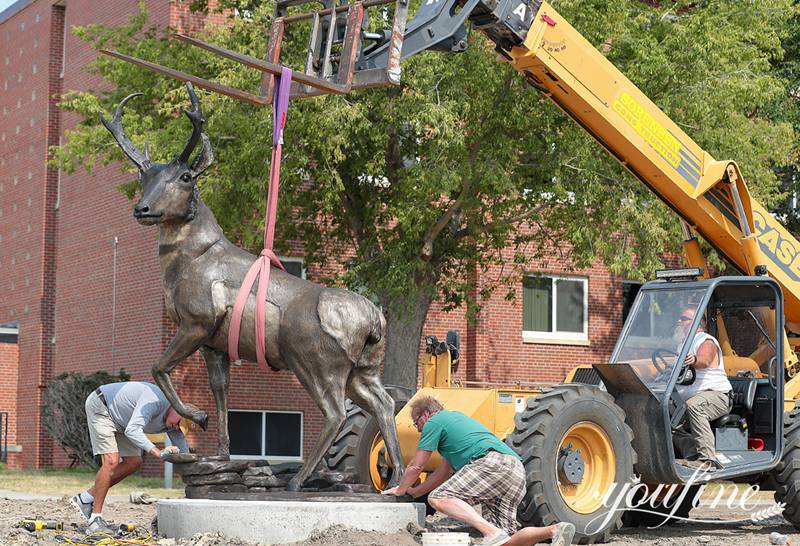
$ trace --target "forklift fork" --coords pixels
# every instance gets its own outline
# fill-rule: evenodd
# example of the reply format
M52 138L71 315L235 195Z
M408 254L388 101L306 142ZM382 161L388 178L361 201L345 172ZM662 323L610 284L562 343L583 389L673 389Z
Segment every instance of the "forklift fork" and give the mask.
M269 105L273 102L274 78L281 75L281 59L287 25L295 22L311 20L311 30L303 70L294 72L292 78L291 98L298 98L328 94L344 94L356 89L400 84L400 58L406 26L409 0L366 0L348 4L336 5L336 0L322 0L324 9L305 13L288 15L287 8L312 3L320 0L284 0L277 3L275 18L270 29L265 60L226 49L186 35L176 34L178 40L263 72L258 94L245 91L187 73L117 52L105 50L101 52L172 78L252 104ZM367 32L368 9L391 4L395 4L391 31ZM379 48L386 52L383 66L357 70L359 58L366 42L373 42L367 50Z

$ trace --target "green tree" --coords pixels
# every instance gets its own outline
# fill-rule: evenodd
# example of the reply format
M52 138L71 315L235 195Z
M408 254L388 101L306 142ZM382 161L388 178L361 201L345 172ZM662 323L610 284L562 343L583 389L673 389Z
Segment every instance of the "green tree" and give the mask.
M490 43L478 32L472 32L467 53L458 54L425 53L404 62L402 86L293 102L288 118L277 240L302 239L309 263L346 265L336 281L366 290L380 301L388 321L385 382L415 386L418 348L424 318L433 299L440 298L450 307L467 306L472 312L482 300L470 291L474 274L504 260L500 249L514 248L514 257L495 284L511 290L528 263L553 251L553 240L570 246L569 262L580 268L602 258L614 273L642 278L659 265L659 252L677 248L679 229L675 217L575 124L525 83L510 67L496 61ZM743 167L754 194L769 205L781 194L774 167L789 163L797 138L779 105L787 97L787 82L773 62L780 59L796 6L791 0L756 2L744 8L735 0L641 2L634 0L560 0L554 6L594 44L603 44L608 57L715 158L735 158ZM147 139L157 160L173 158L183 144L188 126L174 122L188 99L179 84L122 62L101 57L93 66L114 88L110 92L69 94L62 106L87 118L58 152L58 163L69 170L123 157L96 120L132 91L146 93L124 116L128 133L139 146ZM251 250L260 249L272 112L209 94L202 100L218 162L202 183L202 193L230 237ZM245 89L257 90L260 74L163 37L147 27L143 11L119 28L92 26L75 30L84 40ZM247 1L245 10L226 27L209 32L205 39L240 52L262 57L272 4Z
M800 130L800 16L796 14L790 22L790 30L783 42L785 53L783 58L773 60L774 66L787 81L788 89L786 100L775 105L782 111L782 116L792 121L796 135ZM775 211L783 220L786 226L795 234L800 233L800 177L800 170L798 166L799 157L795 154L793 160L787 164L775 167L787 198L776 204ZM796 6L800 4L795 0Z

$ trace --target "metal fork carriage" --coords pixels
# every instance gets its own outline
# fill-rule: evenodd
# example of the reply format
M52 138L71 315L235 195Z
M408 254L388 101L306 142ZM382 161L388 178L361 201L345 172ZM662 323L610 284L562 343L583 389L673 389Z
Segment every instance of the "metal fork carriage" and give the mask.
M498 0L424 0L412 20L407 23L409 0L365 0L350 4L333 0L284 0L278 2L270 30L265 60L235 52L182 34L175 35L179 40L263 72L259 94L254 94L134 57L108 50L100 50L106 54L149 69L161 74L246 102L259 105L270 105L273 99L274 78L281 74L281 57L287 36L287 25L311 20L304 70L293 73L291 97L298 98L328 94L344 94L353 90L400 84L401 60L424 51L462 52L467 48L467 22L489 35L499 53L506 55L511 48L522 43L532 20L533 12L527 0L520 3ZM289 15L289 8L321 3L321 10Z

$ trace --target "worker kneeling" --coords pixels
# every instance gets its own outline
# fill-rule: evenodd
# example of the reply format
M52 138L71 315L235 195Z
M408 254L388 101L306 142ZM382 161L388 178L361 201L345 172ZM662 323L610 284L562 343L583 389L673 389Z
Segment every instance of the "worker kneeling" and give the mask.
M120 382L101 386L88 396L85 405L90 438L94 456L100 456L102 465L97 474L94 485L86 491L72 497L70 501L88 522L90 532L114 533L102 517L102 509L108 489L141 468L143 451L163 460L169 453L188 452L188 446L184 435L179 427L181 417L171 405L161 390L155 384L144 382ZM146 434L156 434L166 432L172 444L162 451L147 438Z
M528 546L550 538L555 546L570 545L576 528L570 523L562 523L542 528L529 527L517 532L517 509L525 494L526 484L524 468L518 455L477 421L459 412L446 410L434 397L423 396L411 403L412 421L421 434L416 454L404 473L399 486L386 490L384 494L420 496L430 492L428 502L433 508L478 530L484 537L483 546ZM413 486L433 452L437 450L445 461L422 484ZM473 505L481 504L482 515L477 512Z

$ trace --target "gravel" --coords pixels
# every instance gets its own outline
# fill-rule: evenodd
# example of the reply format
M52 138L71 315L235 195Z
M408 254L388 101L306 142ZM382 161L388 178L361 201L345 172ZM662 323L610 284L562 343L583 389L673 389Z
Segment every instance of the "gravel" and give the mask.
M632 528L623 530L615 534L608 546L769 546L769 533L774 531L790 535L794 544L800 546L800 538L794 528L781 517L774 517L758 523L725 523L720 520L748 517L746 513L729 510L698 509L692 512L692 517L710 521L705 523L686 522L654 529ZM60 534L73 538L84 537L82 519L65 497L55 500L34 500L0 499L0 546L40 546L60 543L56 537ZM416 546L420 543L412 532L404 531L389 535L333 527L303 542L285 546ZM126 501L118 500L107 503L104 515L110 523L135 523L141 536L149 535L155 514L155 505L135 505ZM207 533L177 540L155 536L146 543L161 546L260 546L212 533ZM64 531L43 531L33 534L14 526L23 518L33 518L63 521ZM462 530L435 516L428 518L429 530Z

